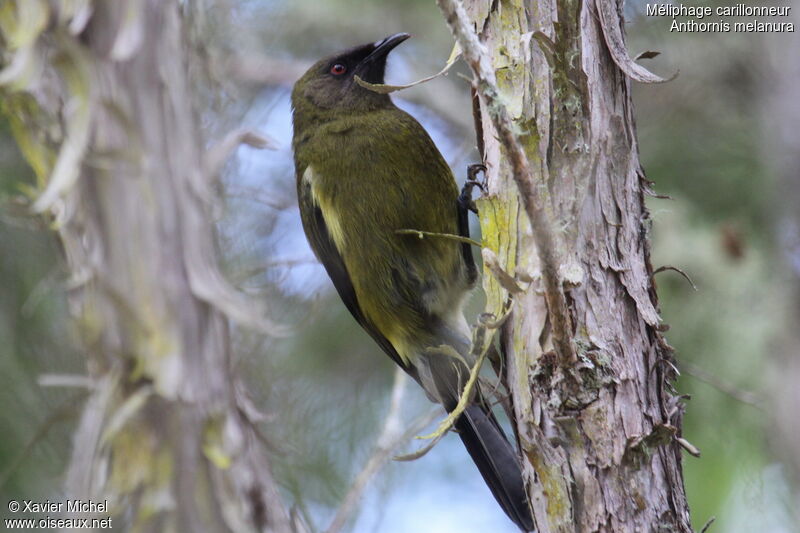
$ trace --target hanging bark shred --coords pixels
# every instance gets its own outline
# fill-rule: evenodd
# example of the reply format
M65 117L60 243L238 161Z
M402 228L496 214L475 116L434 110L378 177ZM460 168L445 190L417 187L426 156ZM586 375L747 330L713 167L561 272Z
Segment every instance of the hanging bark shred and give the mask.
M509 287L488 271L483 277L488 312L500 313L511 296L516 307L501 331L506 360L504 380L510 391L536 528L540 533L567 532L691 531L681 468L681 449L696 450L681 434L682 398L673 394L671 381L676 374L671 349L662 336L648 243L649 216L643 201L649 190L638 160L638 145L631 103L631 79L648 83L666 81L633 62L625 49L621 9L618 0L519 2L437 0L474 76L473 87L477 94L487 177L487 192L477 201L484 245L496 260L495 271L542 273L543 282L551 269L564 297L563 308L554 306L547 291L528 290L509 296ZM575 347L575 358L569 365L555 364L551 353L564 350L565 342ZM559 320L563 312L570 324L566 340ZM548 223L543 226L534 211L543 212ZM541 254L543 237L546 245L553 253Z

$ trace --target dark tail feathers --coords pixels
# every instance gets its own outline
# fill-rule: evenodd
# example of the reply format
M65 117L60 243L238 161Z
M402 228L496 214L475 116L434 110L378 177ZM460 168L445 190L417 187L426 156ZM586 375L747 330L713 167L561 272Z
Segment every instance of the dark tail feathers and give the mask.
M454 425L468 452L497 501L508 516L519 528L526 532L532 531L534 527L518 457L503 433L491 412L479 405L470 405Z

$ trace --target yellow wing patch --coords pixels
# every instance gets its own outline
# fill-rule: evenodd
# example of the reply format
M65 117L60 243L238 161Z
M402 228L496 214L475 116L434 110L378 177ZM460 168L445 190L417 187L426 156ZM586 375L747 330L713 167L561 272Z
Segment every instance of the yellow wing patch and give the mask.
M320 175L315 173L312 167L308 166L302 175L302 180L310 185L312 202L319 207L323 215L328 233L333 240L336 247L340 252L344 249L345 243L345 236L340 219L329 198L322 194L321 180L324 179Z
M365 317L380 334L384 336L395 349L404 365L413 365L417 358L419 350L409 338L409 332L403 325L402 321L396 319L395 315L384 308L369 298L364 301L364 294L358 294L357 284L353 284L361 310ZM304 185L308 186L313 204L320 209L328 233L340 255L344 256L343 251L347 245L347 241L341 219L330 195L330 187L326 187L323 176L315 171L312 167L308 165L301 178Z

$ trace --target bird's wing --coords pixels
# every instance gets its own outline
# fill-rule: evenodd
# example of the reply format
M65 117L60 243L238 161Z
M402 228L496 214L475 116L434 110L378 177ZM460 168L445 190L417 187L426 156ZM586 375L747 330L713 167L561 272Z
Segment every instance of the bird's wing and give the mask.
M310 181L301 179L304 169L298 169L298 195L303 226L312 249L325 268L344 304L356 320L389 356L408 373L417 379L414 369L405 364L393 346L366 317L360 308L352 282L343 259L339 253L329 233L322 211L312 198Z

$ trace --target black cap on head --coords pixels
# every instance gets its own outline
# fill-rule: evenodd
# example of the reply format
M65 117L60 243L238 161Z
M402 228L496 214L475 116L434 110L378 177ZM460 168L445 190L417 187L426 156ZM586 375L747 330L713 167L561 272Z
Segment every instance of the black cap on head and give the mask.
M355 69L355 74L365 81L372 83L383 83L384 81L386 60L389 53L397 46L412 36L407 33L397 33L374 43L364 46L368 51L367 56L360 60Z
M412 35L405 33L398 33L375 42L354 47L329 56L319 61L307 71L295 85L292 98L295 108L302 105L302 99L321 109L347 108L352 109L370 109L391 104L388 95L374 92L359 85L355 79L355 75L364 81L374 84L383 84L388 53Z

